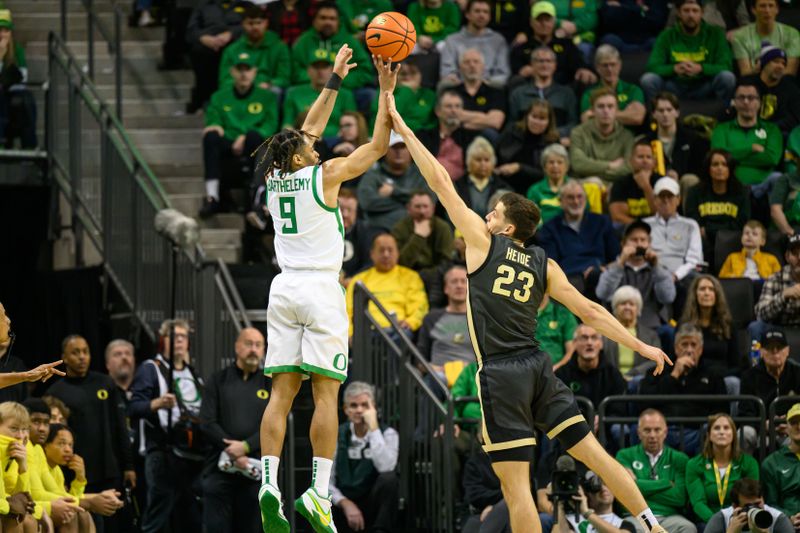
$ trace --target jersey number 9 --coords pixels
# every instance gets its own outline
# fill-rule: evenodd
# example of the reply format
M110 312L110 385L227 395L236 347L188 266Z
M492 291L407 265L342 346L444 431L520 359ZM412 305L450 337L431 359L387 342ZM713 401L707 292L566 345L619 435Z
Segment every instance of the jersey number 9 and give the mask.
M527 271L517 271L509 265L501 264L497 269L498 276L493 285L492 293L507 297L512 297L519 302L524 303L530 299L531 291L534 281L533 275ZM516 289L512 290L506 287L513 283L515 279L522 283L522 289Z
M280 217L288 222L282 227L281 232L284 234L298 234L297 223L295 213L295 197L283 197L279 199L279 205Z

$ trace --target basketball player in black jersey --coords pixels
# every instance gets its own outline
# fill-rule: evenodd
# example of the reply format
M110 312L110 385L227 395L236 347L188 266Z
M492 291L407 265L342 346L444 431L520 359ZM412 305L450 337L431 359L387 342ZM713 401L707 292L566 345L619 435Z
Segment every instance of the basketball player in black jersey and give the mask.
M463 202L446 170L420 142L399 114L390 93L388 99L394 130L402 136L416 164L466 241L466 260L469 273L468 317L471 339L478 362L477 382L483 417L482 432L483 448L490 456L509 510L512 532L541 532L529 480L530 463L536 428L559 440L568 452L598 474L627 509L635 514L647 532L663 532L630 475L605 450L596 439L578 408L571 391L553 374L549 356L541 351L535 336L538 306L546 293L563 304L582 320L606 336L656 362L655 374L659 374L670 360L662 351L635 338L603 307L587 299L570 284L560 267L538 247L524 244L534 233L540 218L538 206L514 192L504 195L484 221Z

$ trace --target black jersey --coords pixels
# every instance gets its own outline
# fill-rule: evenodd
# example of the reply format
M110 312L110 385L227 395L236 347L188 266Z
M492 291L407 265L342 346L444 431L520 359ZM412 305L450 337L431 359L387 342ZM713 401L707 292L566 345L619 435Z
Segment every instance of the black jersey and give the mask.
M493 234L488 255L483 264L469 275L469 286L468 315L474 349L479 360L528 348L536 350L539 346L535 336L537 325L537 312L546 290L547 258L543 249L533 245L526 247L518 245L508 237Z

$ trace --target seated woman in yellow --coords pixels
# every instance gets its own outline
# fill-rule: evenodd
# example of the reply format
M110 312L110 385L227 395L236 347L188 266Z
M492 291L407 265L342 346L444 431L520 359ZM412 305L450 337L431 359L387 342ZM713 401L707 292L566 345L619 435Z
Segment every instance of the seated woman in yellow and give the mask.
M0 464L3 474L0 478L0 521L3 533L36 533L39 525L33 515L35 505L29 494L30 489L26 447L24 443L29 425L29 417L26 409L20 404L13 402L0 403Z

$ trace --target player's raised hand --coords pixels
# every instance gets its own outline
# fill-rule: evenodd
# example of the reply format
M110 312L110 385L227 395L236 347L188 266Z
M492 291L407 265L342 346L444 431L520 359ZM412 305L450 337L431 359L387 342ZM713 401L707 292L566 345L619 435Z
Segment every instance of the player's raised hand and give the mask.
M346 43L339 49L334 62L333 72L343 79L346 77L350 70L356 67L357 63L349 63L353 55L353 51Z
M659 375L663 370L665 363L671 365L673 364L669 357L659 348L649 345L644 345L644 348L640 349L639 352L645 358L656 362L656 367L653 372L653 375Z
M392 121L392 127L394 131L401 135L401 136L410 131L403 119L397 110L394 97L391 92L385 92L384 96L387 100L387 108Z
M379 55L377 56L373 54L372 56L372 60L378 75L380 91L393 93L396 86L398 74L400 70L401 64L393 65L391 57L387 60L385 60Z

